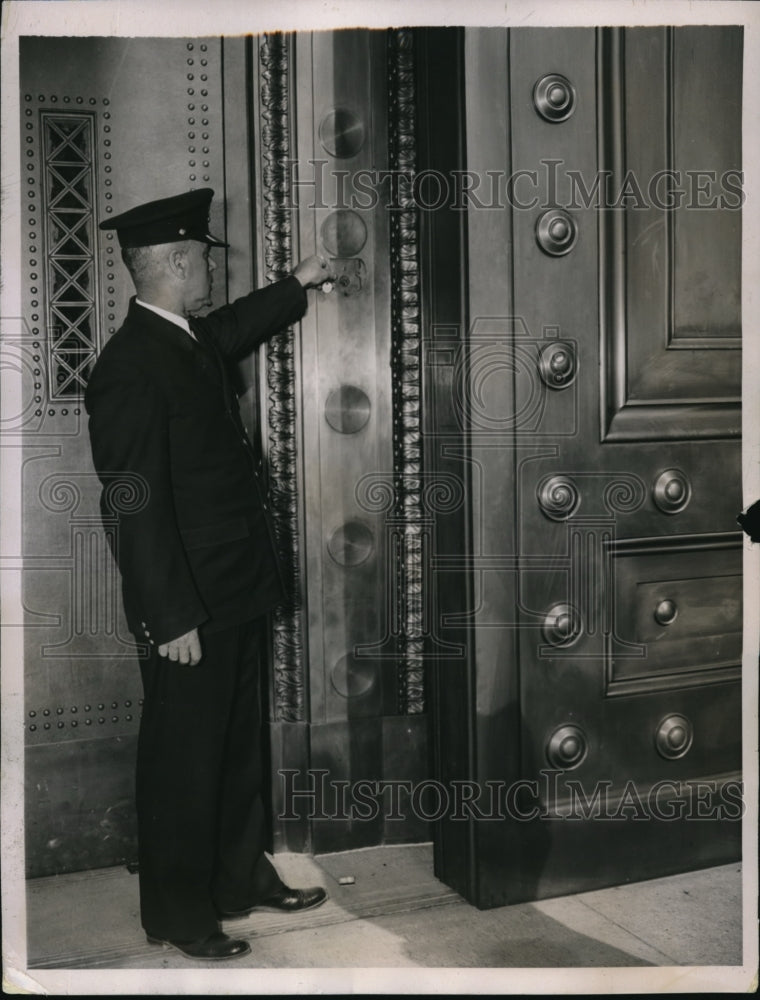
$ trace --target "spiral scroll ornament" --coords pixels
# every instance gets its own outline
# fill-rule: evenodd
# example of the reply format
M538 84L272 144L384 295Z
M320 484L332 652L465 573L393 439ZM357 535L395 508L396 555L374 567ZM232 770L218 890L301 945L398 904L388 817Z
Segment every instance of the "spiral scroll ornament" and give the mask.
M274 718L279 721L303 721L305 708L298 516L294 331L289 328L269 339L267 350L268 417L269 421L269 492L280 558L285 572L287 600L273 612L274 681ZM278 281L290 271L292 260L292 197L289 165L291 153L290 132L290 55L292 40L288 34L274 33L264 35L260 47L260 99L263 211L266 276L269 281Z
M136 473L121 473L107 479L104 486L103 501L105 508L114 515L135 514L146 507L150 498L150 487L147 481L140 475Z
M39 496L42 506L47 510L53 513L75 513L82 499L82 493L80 488L71 478L62 476L58 474L53 474L42 481L39 487Z
M580 493L576 484L571 478L559 475L553 475L544 478L538 485L537 490L538 504L543 514L551 520L561 521L570 518L577 510L581 501Z
M630 473L617 473L614 478L604 488L604 503L607 509L614 514L631 514L642 506L646 498L646 485L637 475Z

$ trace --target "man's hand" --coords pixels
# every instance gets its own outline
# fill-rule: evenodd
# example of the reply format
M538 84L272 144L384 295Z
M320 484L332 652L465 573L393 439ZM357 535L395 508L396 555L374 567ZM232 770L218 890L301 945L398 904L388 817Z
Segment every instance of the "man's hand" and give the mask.
M317 286L326 281L335 281L336 276L330 267L325 257L318 255L312 255L299 263L294 270L293 274L305 288Z
M166 657L172 661L194 666L200 661L202 654L200 642L197 629L193 629L182 636L167 643L161 644L158 649L159 655Z

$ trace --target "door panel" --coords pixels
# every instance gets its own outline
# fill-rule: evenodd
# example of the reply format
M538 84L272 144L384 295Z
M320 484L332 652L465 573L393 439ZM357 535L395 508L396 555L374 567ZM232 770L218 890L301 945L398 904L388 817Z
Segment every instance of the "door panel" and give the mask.
M401 339L414 324L415 229L395 229L388 210L389 188L378 179L384 171L400 169L406 148L413 150L414 91L409 54L396 32L347 31L264 37L254 41L254 128L261 279L280 276L300 257L317 252L330 259L338 278L332 291L316 293L298 329L275 339L264 353L264 438L273 500L291 578L291 602L274 617L271 705L275 810L274 843L279 847L324 851L427 836L426 826L410 814L388 822L381 809L361 822L341 808L335 789L365 782L420 780L426 774L426 724L421 657L409 649L404 587L399 587L398 573L415 573L421 560L408 552L406 517L395 492L414 465L414 449L400 448L396 439L404 420L416 422L419 403L406 397L403 415L396 393L418 370L415 357L400 350ZM285 797L285 782L305 796ZM408 271L397 281L402 257ZM324 783L309 770L326 774Z
M487 782L500 783L502 815L472 824L463 859L448 849L451 822L440 823L437 869L442 878L481 907L567 892L714 863L738 856L741 809L735 805L740 767L741 537L733 528L741 505L739 441L740 353L739 292L740 198L728 191L740 171L741 33L739 29L512 29L499 47L487 31L465 31L464 85L468 110L466 161L484 173L502 168L513 184L502 213L469 210L468 427L461 451L472 507L470 558L441 557L472 576L473 596L453 622L472 626L472 659L459 691L474 738L454 773L476 783L487 813ZM689 199L700 170L712 185L713 207L669 209L647 195L663 170L672 196L678 175ZM509 150L480 124L491 114L484 77L509 78ZM500 227L510 261L482 259L477 243ZM445 733L456 721L444 708L437 714L442 777L452 772ZM710 799L711 818L694 823L696 786ZM705 93L720 75L721 103ZM692 107L695 77L704 100ZM494 725L511 712L514 726ZM506 525L514 510L514 538ZM661 805L674 809L665 823Z

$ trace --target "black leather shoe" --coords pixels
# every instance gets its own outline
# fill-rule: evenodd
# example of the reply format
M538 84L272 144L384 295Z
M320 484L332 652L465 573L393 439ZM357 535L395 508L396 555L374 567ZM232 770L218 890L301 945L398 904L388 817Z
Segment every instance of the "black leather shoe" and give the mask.
M219 911L219 917L223 919L232 919L246 916L258 909L266 909L284 912L294 912L317 907L327 899L327 893L323 887L313 887L305 889L293 889L285 886L278 892L252 907L237 911Z
M147 935L148 942L152 944L173 947L187 957L200 960L215 961L240 957L250 953L250 945L246 941L232 939L220 931L218 931L201 940L192 942L181 942L166 940Z
M260 906L269 909L287 912L293 912L316 907L324 903L328 895L323 887L314 887L303 889L294 889L286 886L277 893L263 901Z

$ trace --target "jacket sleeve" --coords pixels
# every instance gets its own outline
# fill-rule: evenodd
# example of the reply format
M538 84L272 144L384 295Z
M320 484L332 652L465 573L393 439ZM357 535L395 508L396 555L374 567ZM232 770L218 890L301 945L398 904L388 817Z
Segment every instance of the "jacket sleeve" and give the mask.
M107 371L100 370L88 387L86 402L90 414L89 429L94 465L104 487L101 504L105 515L109 513L108 497L118 492L119 475L140 476L144 496L126 512L119 510L114 553L123 581L125 603L138 620L136 624L157 645L173 640L207 620L208 615L195 587L174 513L169 446L169 426L166 404L159 390L145 374L122 365L111 365Z
M238 360L251 353L260 343L273 334L299 320L305 314L307 303L306 292L296 277L291 276L254 291L208 314L199 321L214 340L221 354L229 360Z

